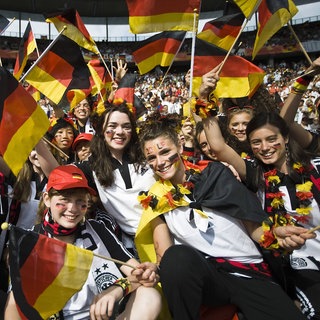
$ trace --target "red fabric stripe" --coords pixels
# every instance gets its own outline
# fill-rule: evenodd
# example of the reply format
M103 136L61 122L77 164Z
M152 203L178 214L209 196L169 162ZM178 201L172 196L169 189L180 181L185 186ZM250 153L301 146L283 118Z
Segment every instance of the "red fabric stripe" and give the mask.
M64 258L67 244L61 241L53 243L50 239L44 236L40 236L35 247L26 261L20 270L21 278L24 279L23 284L23 291L27 294L26 298L32 307L41 294L52 282L57 276L64 265ZM43 273L34 274L35 266L35 265L39 264L43 265ZM47 263L53 261L56 263Z
M259 8L258 13L259 11L259 22L260 26L258 30L258 35L260 35L266 24L273 14L274 13L270 12L267 1L263 0L260 5Z
M36 109L37 105L33 98L27 93L23 87L19 86L5 99L2 114L2 119L0 125L0 149L3 155L12 137L22 125L31 116L35 109ZM26 109L26 105L28 105L27 111Z
M157 15L167 13L193 13L195 8L199 9L200 5L200 0L163 0L160 2L156 0L127 0L128 9L129 13L129 16L144 16Z
M261 69L242 58L237 56L229 56L220 73L220 77L247 77L249 73L261 73L262 71ZM218 65L224 58L224 56L195 56L194 63L194 76L197 77L201 76L206 73L210 71L214 67Z
M206 24L206 28L203 29L203 31L208 30L212 31L217 37L221 39L232 35L235 37L236 37L239 32L241 27L237 27L230 25L225 25L221 28L219 28L214 25L210 24Z
M50 50L38 64L38 67L45 71L53 77L59 81L66 87L69 85L72 78L74 67L67 62L67 61L63 59L58 55L51 51Z
M163 38L165 39L160 39L149 44L139 49L134 52L135 62L138 63L148 58L153 54L162 52L167 53L175 54L180 46L181 42L171 38Z
M134 88L119 88L118 90L117 88L116 94L114 98L114 100L120 98L124 99L127 103L133 104L134 92Z

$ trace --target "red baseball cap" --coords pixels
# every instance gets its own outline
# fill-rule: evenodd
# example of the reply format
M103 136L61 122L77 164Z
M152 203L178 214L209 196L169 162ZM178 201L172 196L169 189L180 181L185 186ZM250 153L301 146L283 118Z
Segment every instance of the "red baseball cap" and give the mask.
M80 141L91 141L93 137L93 134L89 133L82 133L78 135L74 141L72 145L72 149L75 150L77 145Z
M50 173L47 184L46 189L48 192L52 187L56 190L62 190L74 188L83 188L87 189L90 193L94 195L96 194L95 190L88 186L88 182L82 170L77 167L78 166L72 165L63 165L57 167Z

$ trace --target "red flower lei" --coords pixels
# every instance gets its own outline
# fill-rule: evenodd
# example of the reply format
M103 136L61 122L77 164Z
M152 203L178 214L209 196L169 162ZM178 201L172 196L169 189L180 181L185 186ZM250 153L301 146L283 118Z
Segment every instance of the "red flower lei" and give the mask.
M285 194L279 190L279 185L281 181L280 177L276 174L278 170L274 169L264 173L266 189L265 198L267 203L267 213L270 215L269 220L263 222L263 227L264 233L260 240L260 244L264 247L270 249L278 249L279 247L275 236L273 232L273 229L278 226L282 226L290 224L292 225L298 222L305 223L309 219L309 215L312 209L311 205L313 198L313 194L311 190L313 184L309 179L305 182L301 184L296 184L296 196L299 203L296 209L296 214L293 215L288 213L285 208L283 197ZM293 163L293 169L304 177L305 179L306 177L305 173L309 171L299 163Z

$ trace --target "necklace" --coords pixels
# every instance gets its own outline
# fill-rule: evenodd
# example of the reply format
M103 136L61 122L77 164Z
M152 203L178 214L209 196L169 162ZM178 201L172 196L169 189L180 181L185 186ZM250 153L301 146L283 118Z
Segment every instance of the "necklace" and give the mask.
M264 233L259 241L261 246L265 248L279 250L279 244L273 232L273 229L278 226L284 226L289 224L294 225L297 223L307 222L312 209L311 205L313 198L313 194L311 190L313 184L310 180L310 171L303 167L301 163L293 163L293 169L302 176L303 183L299 184L296 184L296 198L298 204L294 214L289 214L285 209L283 196L286 195L280 191L279 186L281 182L279 175L284 176L275 169L274 169L264 173L265 183L266 188L265 197L267 212L269 216L269 219L264 221L262 225L263 231Z
M293 169L302 176L303 183L299 184L296 184L296 198L298 204L294 214L288 214L284 206L284 201L283 199L284 193L279 190L279 186L281 182L279 175L276 169L271 170L263 174L265 178L266 192L267 212L273 216L277 216L281 218L283 223L287 222L292 224L295 222L307 222L309 218L310 213L312 209L311 205L313 198L313 194L311 190L313 184L310 180L310 178L307 174L309 171L299 163L293 163Z
M142 206L144 210L147 210L149 206L153 211L162 214L170 211L180 206L187 206L190 204L184 199L184 195L191 194L194 184L189 181L190 177L196 174L200 174L200 169L195 165L183 159L184 165L186 169L185 173L187 181L181 184L174 185L169 181L160 179L154 183L150 190L146 192L144 191L139 193L138 200Z

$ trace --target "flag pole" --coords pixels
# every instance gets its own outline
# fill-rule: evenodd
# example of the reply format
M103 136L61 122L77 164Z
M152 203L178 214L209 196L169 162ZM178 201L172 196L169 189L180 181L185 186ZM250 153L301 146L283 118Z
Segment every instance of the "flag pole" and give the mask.
M64 157L68 159L69 159L69 156L65 153L57 146L51 142L45 137L42 137L42 140L54 148Z
M302 44L293 28L290 22L288 22L287 25L289 28L292 34L299 45L303 53L308 61L310 65L312 65L312 61L309 56Z
M15 20L17 18L14 17L9 23L0 33L1 36L11 25Z
M250 15L251 16L246 17L239 32L232 45L228 51L223 61L222 61L218 70L217 73L219 75L225 63L239 38L247 24L259 6L262 1L263 0L261 0L257 2Z
M192 95L193 86L192 85L193 76L194 62L195 50L195 46L197 30L197 9L194 9L194 18L192 36L192 40L191 55L190 74L189 93L189 102L191 101Z
M174 61L182 46L182 44L183 44L187 33L185 33L185 35L182 41L181 42L181 43L172 60L164 76L163 77L163 78L159 86L159 88L161 87L164 81L164 80L172 66Z
M31 71L42 59L45 55L52 47L56 42L60 36L67 28L65 25L62 30L61 30L57 36L49 45L42 53L34 63L23 76L23 77L20 78L19 82L22 82Z
M110 261L114 262L118 264L124 265L133 268L131 269L135 269L137 268L132 265L122 261L115 259L114 259L110 257L103 256L95 253L93 253L94 256Z
M100 51L97 46L96 46L99 56L103 63L108 73L111 78L112 82L114 80L113 77L113 76L110 71L103 57L102 56L101 52Z
M132 269L136 269L136 267L123 261L104 256L94 253L93 252L93 256L94 256L110 261L114 262L118 264L125 265L132 268ZM1 230L11 230L12 226L13 228L12 224L11 224L7 222L3 222L1 225Z

